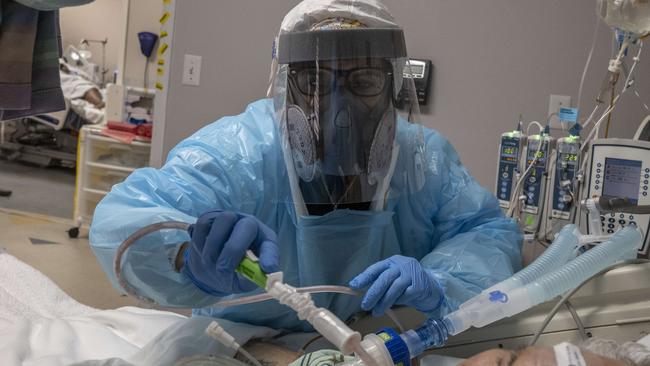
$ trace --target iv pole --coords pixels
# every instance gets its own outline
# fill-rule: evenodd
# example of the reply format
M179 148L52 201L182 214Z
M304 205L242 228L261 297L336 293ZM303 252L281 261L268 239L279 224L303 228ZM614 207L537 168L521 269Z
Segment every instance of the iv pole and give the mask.
M80 44L84 44L88 46L92 43L98 43L102 45L102 54L101 75L101 87L105 86L105 76L108 71L108 69L106 69L106 54L105 50L108 39L106 38L102 40L86 39L82 39L80 43Z

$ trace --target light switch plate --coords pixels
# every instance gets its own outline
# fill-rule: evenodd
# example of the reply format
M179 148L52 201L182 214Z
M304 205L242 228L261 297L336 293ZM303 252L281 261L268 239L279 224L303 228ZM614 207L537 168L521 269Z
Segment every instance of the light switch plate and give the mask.
M184 58L182 83L185 85L200 86L200 78L202 57L197 55L185 54Z

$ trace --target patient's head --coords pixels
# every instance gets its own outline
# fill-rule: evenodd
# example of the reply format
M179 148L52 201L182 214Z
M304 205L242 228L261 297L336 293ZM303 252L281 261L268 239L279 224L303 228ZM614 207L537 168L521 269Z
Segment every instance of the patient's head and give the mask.
M581 345L581 352L586 364L590 366L650 366L650 351L644 346L634 342L630 342L620 345L615 342L598 339L591 339ZM529 347L516 351L498 349L488 350L468 359L460 365L464 366L557 366L554 349L550 347Z

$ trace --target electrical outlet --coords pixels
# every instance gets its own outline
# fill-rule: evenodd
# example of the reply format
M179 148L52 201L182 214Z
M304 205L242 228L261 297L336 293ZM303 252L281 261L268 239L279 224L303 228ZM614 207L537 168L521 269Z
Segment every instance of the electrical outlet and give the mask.
M549 103L548 116L554 115L549 119L550 125L556 124L556 126L559 121L557 117L557 113L559 112L560 108L571 108L571 96L555 95L550 95Z
M195 55L185 54L184 58L182 83L186 85L199 86L200 84L200 77L202 57Z

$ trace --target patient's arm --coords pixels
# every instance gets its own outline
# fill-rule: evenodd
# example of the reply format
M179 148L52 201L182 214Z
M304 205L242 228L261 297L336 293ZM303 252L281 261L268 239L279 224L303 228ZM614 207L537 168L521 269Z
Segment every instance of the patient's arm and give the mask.
M99 109L100 109L104 108L105 104L102 95L98 89L94 88L93 88L89 90L84 94L83 99L90 103L94 105Z

